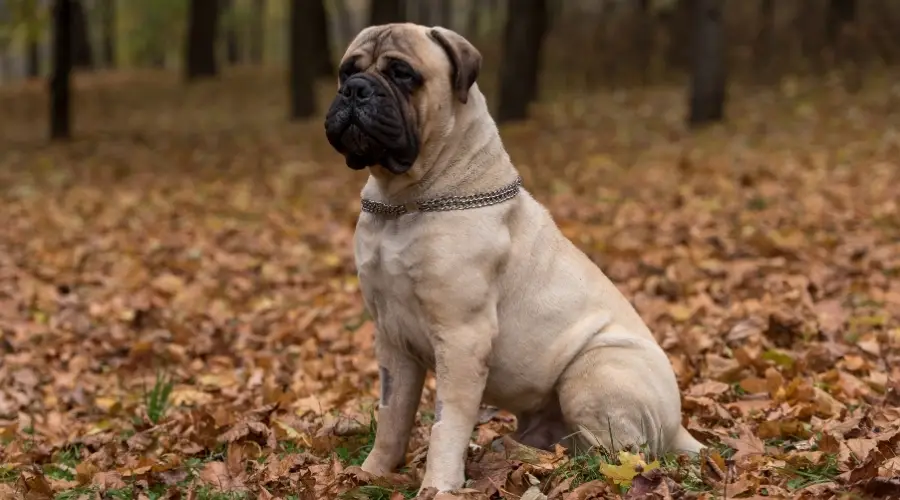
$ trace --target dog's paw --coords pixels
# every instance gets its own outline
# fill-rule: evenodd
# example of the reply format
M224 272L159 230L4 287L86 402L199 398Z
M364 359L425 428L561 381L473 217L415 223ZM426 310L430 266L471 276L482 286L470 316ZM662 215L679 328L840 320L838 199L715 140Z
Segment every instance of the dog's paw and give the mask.
M419 490L417 494L414 498L417 500L433 500L438 493L437 488L433 487L424 487Z
M462 488L440 491L434 487L429 487L427 488L420 489L415 499L420 500L442 500L463 499L484 498L484 494L478 490L470 488Z
M376 477L383 477L392 472L392 468L383 460L379 460L379 457L371 453L364 461L360 467L361 470Z

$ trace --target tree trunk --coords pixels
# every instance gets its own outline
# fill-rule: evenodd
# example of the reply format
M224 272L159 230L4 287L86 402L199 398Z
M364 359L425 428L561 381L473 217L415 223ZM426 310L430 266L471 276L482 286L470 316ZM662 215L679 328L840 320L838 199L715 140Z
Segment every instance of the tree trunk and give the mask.
M794 20L795 25L798 27L802 54L807 61L811 70L815 73L820 73L824 70L823 47L824 42L821 36L821 30L820 19L816 16L810 15L808 13L817 12L816 4L816 0L802 0L800 7Z
M377 25L395 22L402 22L406 20L406 2L403 0L370 0L370 25Z
M774 54L774 4L773 0L762 0L759 13L759 27L755 41L754 56L758 80L762 83L771 83L775 76L772 61Z
M40 76L40 47L37 40L29 40L27 47L27 74L29 78L36 78Z
M218 0L190 0L185 67L185 77L187 81L191 81L216 76L218 71L215 54L215 46L218 21Z
M411 5L414 11L408 15L411 21L420 24L427 26L433 24L432 18L433 12L431 0L417 0L411 4L407 4L408 9Z
M253 12L251 16L249 40L249 59L254 64L261 64L263 59L265 13L265 0L253 0Z
M235 30L230 27L226 32L226 60L229 65L237 65L240 61L239 46L237 34Z
M90 69L93 65L93 56L89 38L89 32L87 22L87 18L82 3L78 0L71 0L72 5L70 9L71 35L72 64L74 68Z
M313 58L310 63L318 76L331 76L336 74L331 48L329 22L324 4L324 0L307 0L310 5L308 7L312 17L312 23L310 27L313 31L312 35L313 49L311 53Z
M843 30L846 26L851 24L855 21L857 9L857 5L856 0L830 0L827 13L826 24L826 33L828 42L831 47L835 47L838 43Z
M166 59L165 55L161 49L156 49L149 53L151 54L148 57L148 63L150 67L158 69L164 69L166 65Z
M830 0L826 25L829 47L833 49L835 65L843 69L844 83L845 89L851 93L859 91L862 85L862 63L861 59L859 26L857 26L857 4L855 0Z
M670 68L681 70L686 68L689 58L693 18L692 9L693 0L675 0L675 6L663 15L666 20L668 40L668 44L665 58Z
M689 125L696 127L709 123L721 121L724 116L725 88L725 45L722 9L722 0L691 0L693 4L693 34L691 72Z
M55 0L53 7L53 66L50 84L50 133L51 139L68 139L71 134L70 77L72 66L72 13L75 2L68 0Z
M356 34L352 15L346 4L346 0L334 0L335 14L337 17L337 24L339 33L335 37L338 42L338 45L342 48L346 47Z
M652 17L650 10L649 0L640 0L636 7L634 28L632 32L634 36L634 46L638 56L638 68L640 81L645 84L650 80L651 62L653 56L654 46L654 36L655 32Z
M438 0L437 17L434 24L445 27L452 30L455 30L453 11L452 0Z
M237 23L236 15L234 13L234 0L220 0L220 9L222 13L225 21L223 28L224 34L226 62L231 65L238 64L240 59L238 33L236 25Z
M115 67L115 42L116 20L116 0L104 0L101 6L102 22L102 47L104 64L107 68L111 68Z
M310 62L315 60L315 29L312 25L318 20L315 16L316 7L312 4L321 2L306 0L291 0L289 21L290 43L289 52L290 56L289 67L290 119L295 120L309 118L315 114L315 101L314 84L318 72L316 66Z
M538 79L540 71L541 50L547 29L547 0L509 0L509 13L516 13L507 17L504 37L503 56L500 71L500 98L497 121L502 122L516 121L527 118L529 104L538 96Z
M466 22L465 36L475 39L480 35L479 28L479 5L481 5L478 0L471 0L468 15Z

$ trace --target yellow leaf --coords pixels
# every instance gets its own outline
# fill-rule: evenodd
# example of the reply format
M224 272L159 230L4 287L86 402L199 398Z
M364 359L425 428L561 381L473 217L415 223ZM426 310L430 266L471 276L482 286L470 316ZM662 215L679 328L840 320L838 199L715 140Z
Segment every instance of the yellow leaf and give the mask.
M201 385L206 386L221 388L229 387L235 385L237 382L233 375L222 373L209 373L198 376L198 381Z
M110 428L111 426L109 421L105 420L92 425L83 435L88 436L95 435L104 432Z
M689 307L679 304L675 304L669 307L669 313L674 320L679 322L683 322L689 319L693 312Z
M41 324L46 324L48 321L48 316L45 312L41 311L34 311L33 314L33 320L38 323Z
M322 259L325 264L330 267L339 267L341 263L341 258L337 255L333 253L325 254Z
M600 472L605 476L616 484L629 486L632 480L637 474L633 469L623 465L613 465L604 463L600 465Z
M762 358L768 360L772 361L778 365L783 367L788 368L792 367L794 363L793 357L784 352L777 349L770 349L762 354Z
M95 405L99 408L105 412L112 412L118 403L118 399L116 398L105 396L100 396L95 398Z
M151 282L151 286L159 291L173 295L177 293L185 287L185 279L170 273L166 273L158 276Z
M275 420L275 424L284 431L287 436L290 440L298 442L308 447L312 445L307 434L298 431L285 422L281 420Z
M170 395L170 401L173 406L189 406L206 404L212 401L213 397L207 393L196 389L190 386L177 386L172 391Z
M616 484L628 487L635 476L650 471L659 467L661 465L656 460L648 464L638 455L630 453L626 451L619 451L619 461L621 465L615 465L603 463L599 467L601 473Z

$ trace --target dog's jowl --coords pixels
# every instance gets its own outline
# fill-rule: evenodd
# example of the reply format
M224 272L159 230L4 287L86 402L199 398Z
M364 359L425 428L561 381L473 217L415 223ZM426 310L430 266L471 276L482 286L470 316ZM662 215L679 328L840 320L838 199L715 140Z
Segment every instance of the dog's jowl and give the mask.
M464 485L464 459L482 401L517 414L516 440L548 449L558 442L568 449L644 447L657 454L672 451L698 452L703 446L682 426L680 393L668 358L629 301L590 259L561 234L547 210L523 187L476 82L481 66L480 52L463 37L447 29L406 24L367 27L352 42L343 57L337 91L325 121L327 139L353 169L369 169L355 234L354 250L364 302L376 325L375 349L380 371L382 393L375 444L361 468L374 474L386 474L403 463L427 371L434 370L438 389L423 486L452 491Z

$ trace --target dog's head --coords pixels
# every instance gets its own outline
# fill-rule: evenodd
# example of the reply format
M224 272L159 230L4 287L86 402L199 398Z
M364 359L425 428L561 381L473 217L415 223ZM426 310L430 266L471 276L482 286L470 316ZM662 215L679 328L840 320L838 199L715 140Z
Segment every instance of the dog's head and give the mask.
M368 27L359 33L349 46L340 65L338 91L328 111L325 122L326 135L331 145L344 156L349 167L358 170L378 164L394 174L401 174L410 169L432 136L445 136L455 123L454 117L469 101L469 92L477 77L481 66L481 56L478 50L462 36L445 28L400 23Z

